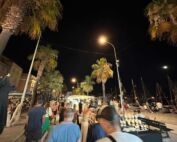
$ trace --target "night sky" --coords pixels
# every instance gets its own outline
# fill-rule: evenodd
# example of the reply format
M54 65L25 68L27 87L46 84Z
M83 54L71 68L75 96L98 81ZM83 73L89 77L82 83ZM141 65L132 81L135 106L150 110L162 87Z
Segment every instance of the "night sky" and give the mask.
M152 94L154 95L155 91L155 83L158 82L165 88L167 88L167 84L166 75L169 74L173 81L177 80L177 55L177 47L172 46L163 41L151 41L148 32L148 20L144 14L144 9L151 0L136 0L132 1L116 0L74 0L61 0L63 7L63 18L59 23L59 28L58 32L52 32L46 29L43 33L40 44L51 44L54 48L59 50L58 68L63 75L68 88L71 88L70 78L74 76L78 78L79 82L83 80L84 76L91 73L91 66L95 61L101 57L106 57L108 61L113 64L114 73L114 78L109 80L106 85L106 87L109 91L114 90L117 85L114 57L113 54L113 50L109 45L101 46L97 43L97 39L100 34L104 34L109 37L109 41L115 45L118 57L120 60L120 75L126 90L130 93L131 89L131 80L132 78L140 89L140 77L143 77L145 83ZM4 55L13 60L24 69L24 72L28 72L30 63L27 59L27 55L33 53L35 47L36 41L32 41L28 36L23 35L19 36L12 36L4 53ZM161 66L165 64L170 66L168 71L161 70Z

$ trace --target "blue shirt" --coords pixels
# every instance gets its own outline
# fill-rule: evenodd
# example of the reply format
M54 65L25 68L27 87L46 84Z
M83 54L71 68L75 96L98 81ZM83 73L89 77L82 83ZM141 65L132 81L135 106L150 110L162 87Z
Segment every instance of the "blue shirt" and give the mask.
M78 125L71 122L63 122L58 125L59 126L54 127L49 137L48 142L77 142L81 136L80 131L80 129Z

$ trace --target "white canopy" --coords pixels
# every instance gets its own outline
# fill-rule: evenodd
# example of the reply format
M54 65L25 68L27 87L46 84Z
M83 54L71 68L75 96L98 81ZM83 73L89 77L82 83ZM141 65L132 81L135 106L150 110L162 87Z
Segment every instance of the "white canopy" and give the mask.
M74 100L78 99L79 100L83 100L94 99L95 97L94 96L80 95L72 95L67 98L69 100Z

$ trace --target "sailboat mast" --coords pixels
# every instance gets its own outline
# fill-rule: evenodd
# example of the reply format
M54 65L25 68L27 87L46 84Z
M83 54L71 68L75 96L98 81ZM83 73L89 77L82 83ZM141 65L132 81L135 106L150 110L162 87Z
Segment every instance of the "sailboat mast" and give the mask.
M147 97L144 84L142 77L141 78L141 83L143 91L145 102L147 99Z
M168 82L168 86L170 95L170 99L171 105L174 105L173 100L173 90L172 92L173 87L172 82L168 74L167 76Z
M136 90L135 92L135 87L133 79L132 78L132 82L133 92L135 101L135 103L137 99Z
M158 82L156 84L156 100L158 100L158 98L163 105L162 96L162 90Z

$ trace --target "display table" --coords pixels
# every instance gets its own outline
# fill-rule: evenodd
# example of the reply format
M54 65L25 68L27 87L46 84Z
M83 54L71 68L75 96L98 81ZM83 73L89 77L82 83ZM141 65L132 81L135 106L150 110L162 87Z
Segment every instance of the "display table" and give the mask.
M149 131L135 132L128 132L135 135L139 137L144 141L142 142L162 142L162 137L160 131L150 130Z

